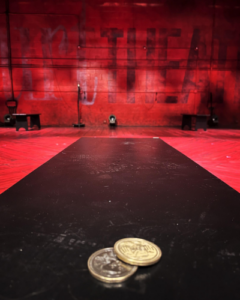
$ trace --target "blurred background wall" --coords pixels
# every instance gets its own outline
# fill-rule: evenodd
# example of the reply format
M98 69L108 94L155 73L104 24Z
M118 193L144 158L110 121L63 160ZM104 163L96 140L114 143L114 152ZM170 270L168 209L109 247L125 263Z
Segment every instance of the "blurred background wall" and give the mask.
M182 113L208 113L210 91L213 96L213 105L218 116L220 126L240 127L240 1L222 0L141 0L114 1L106 2L98 0L11 0L0 3L0 121L8 111L4 101L11 98L13 93L18 102L18 113L41 113L41 121L43 125L68 126L77 121L77 83L81 86L82 117L85 124L90 125L104 124L110 114L115 114L120 125L141 126L180 126Z

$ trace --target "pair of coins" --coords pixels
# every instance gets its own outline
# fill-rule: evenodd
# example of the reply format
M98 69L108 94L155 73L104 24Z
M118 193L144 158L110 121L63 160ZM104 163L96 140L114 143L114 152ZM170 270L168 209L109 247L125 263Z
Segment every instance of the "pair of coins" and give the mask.
M153 243L143 239L133 238L126 238L120 240L116 242L113 248L108 248L102 249L97 251L91 255L88 261L88 268L91 274L97 279L104 282L111 283L118 283L124 281L136 272L139 266L147 266L152 265L158 262L162 255L160 248Z

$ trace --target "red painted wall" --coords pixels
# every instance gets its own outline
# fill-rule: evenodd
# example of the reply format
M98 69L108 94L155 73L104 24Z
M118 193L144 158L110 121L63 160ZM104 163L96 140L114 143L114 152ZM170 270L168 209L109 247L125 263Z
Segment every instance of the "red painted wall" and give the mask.
M10 0L10 29L14 95L19 100L18 112L41 113L41 121L43 125L70 125L77 121L77 83L81 85L82 116L85 124L101 125L111 114L116 114L119 125L181 125L181 113L208 113L209 92L213 92L213 103L221 126L240 126L240 7L238 1L222 0L211 1L207 0L198 1L190 0L127 1L73 0L22 1L18 0ZM11 80L10 82L5 5L0 3L0 120L3 121L4 114L8 112L4 102L11 97Z

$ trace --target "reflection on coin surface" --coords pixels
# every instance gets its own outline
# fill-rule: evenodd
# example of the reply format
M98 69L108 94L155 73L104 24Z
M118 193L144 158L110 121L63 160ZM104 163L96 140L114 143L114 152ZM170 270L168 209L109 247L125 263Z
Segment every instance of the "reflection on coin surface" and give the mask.
M125 280L136 272L138 266L133 266L126 264L119 260L114 252L113 248L106 248L97 251L91 255L88 261L88 268L91 274L96 278L101 281L110 283L114 283L121 282Z
M118 258L127 263L133 265L142 266L146 266L154 264L158 262L162 255L161 249L153 243L143 239L135 238L126 238L120 240L115 243L114 247L114 251L116 254Z

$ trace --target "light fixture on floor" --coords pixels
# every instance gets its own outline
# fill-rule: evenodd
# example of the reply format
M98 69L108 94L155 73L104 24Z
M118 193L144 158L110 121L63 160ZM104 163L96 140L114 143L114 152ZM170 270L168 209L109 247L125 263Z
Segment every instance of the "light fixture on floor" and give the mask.
M81 123L81 105L79 105L79 103L81 100L80 94L81 94L80 84L78 84L78 93L77 102L78 118L78 122L77 124L73 124L73 127L85 127L85 124Z
M109 118L109 125L112 126L116 126L117 120L115 115L110 115Z

